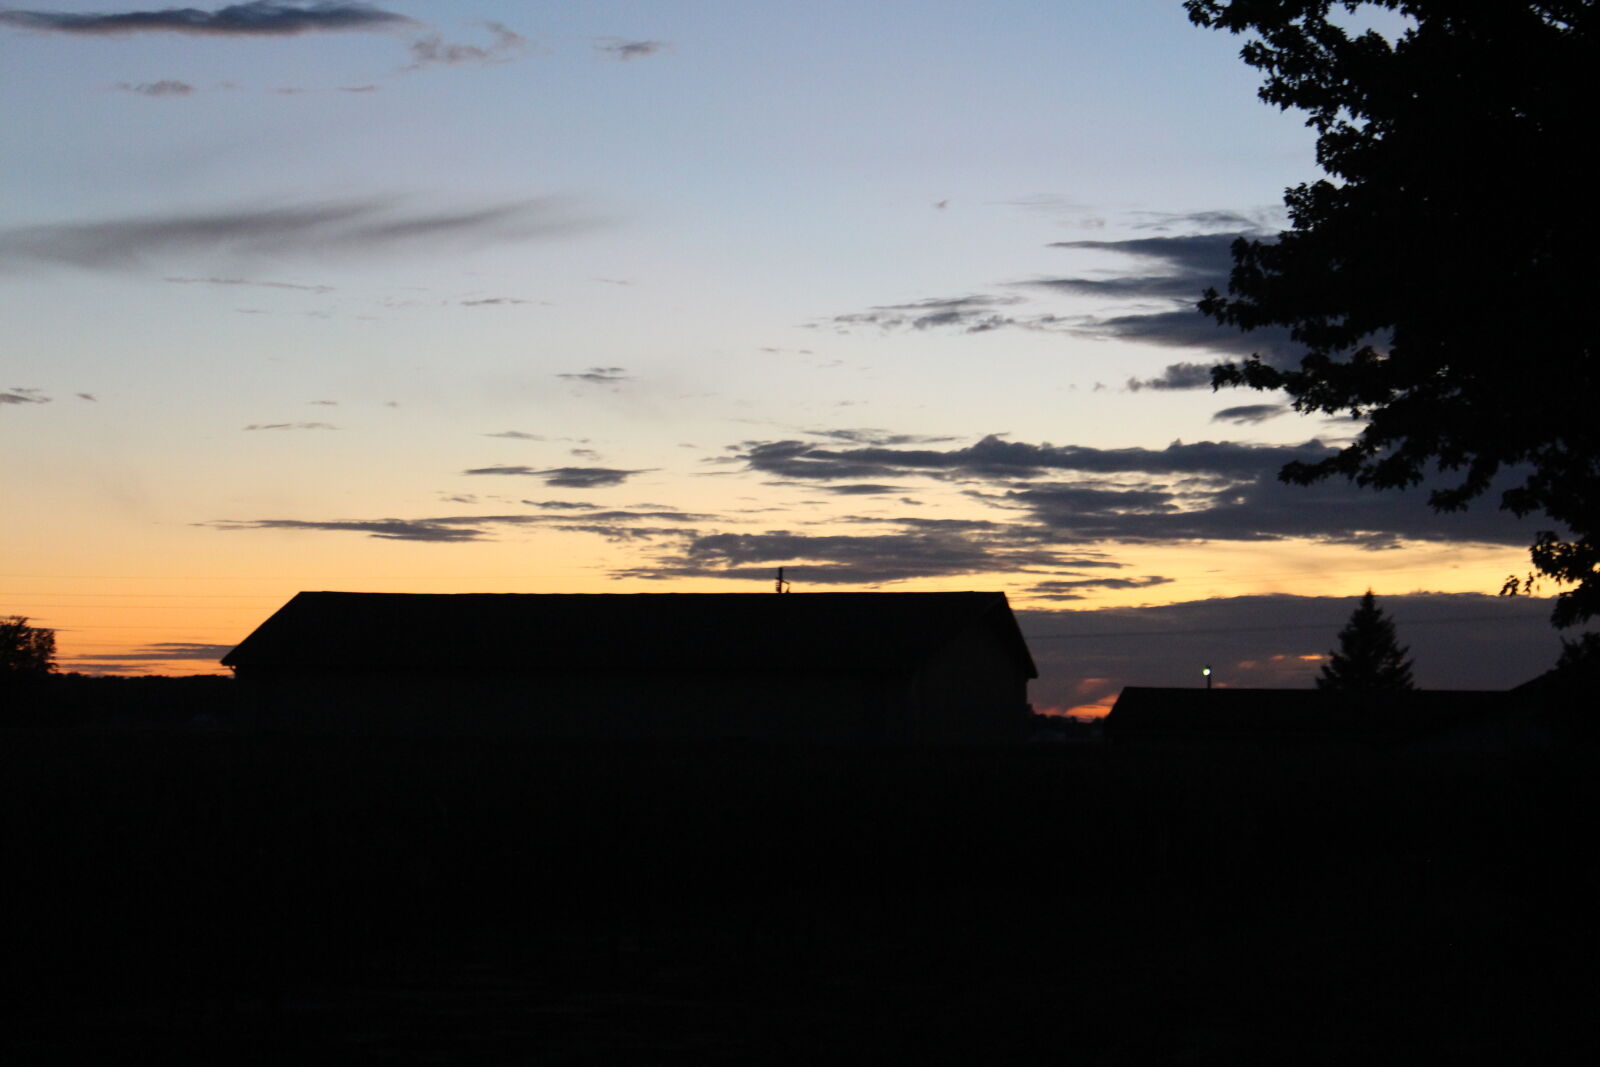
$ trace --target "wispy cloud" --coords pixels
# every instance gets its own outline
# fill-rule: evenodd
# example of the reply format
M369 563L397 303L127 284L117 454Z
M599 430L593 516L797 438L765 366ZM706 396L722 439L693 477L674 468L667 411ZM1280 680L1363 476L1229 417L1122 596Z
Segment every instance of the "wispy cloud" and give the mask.
M647 473L649 469L618 469L599 467L566 467L539 469L523 466L493 466L462 471L467 475L491 475L535 477L541 479L548 485L556 487L588 489L619 485L634 475Z
M428 33L409 44L412 62L402 69L413 71L435 66L449 66L491 64L507 62L525 50L527 39L499 22L485 22L493 38L487 46L449 43L436 33Z
M1161 231L1172 230L1216 230L1253 237L1265 236L1272 231L1274 223L1282 218L1282 207L1274 207L1266 210L1249 213L1231 210L1206 210L1183 213L1152 211L1136 211L1132 213L1136 220L1132 225L1135 229Z
M200 661L215 662L233 649L234 645L190 642L162 642L142 645L131 651L116 652L116 659L123 661Z
M877 305L865 311L834 316L826 322L836 329L847 332L856 327L873 326L885 331L908 329L918 331L949 329L971 334L983 333L1007 327L1041 330L1059 328L1062 321L1054 315L1044 314L1021 316L1002 310L1024 302L1021 296L970 295L956 298L936 298L901 304Z
M184 8L106 13L78 13L14 10L0 11L0 25L33 31L88 35L108 35L155 32L226 36L286 36L329 31L378 30L414 24L412 19L362 3L323 0L306 4L283 0L255 0L245 3L227 5L212 11Z
M130 270L162 258L222 255L236 259L273 258L298 254L372 255L458 250L491 244L562 237L593 228L597 223L560 198L539 198L455 208L424 208L403 197L391 196L196 211L0 229L0 271L54 265L103 270ZM177 282L291 287L286 283L257 283L226 276L171 279Z
M334 291L334 287L329 285L292 283L276 281L267 281L222 277L167 277L162 280L169 283L190 285L199 284L208 285L253 287L308 292L322 294Z
M122 91L152 97L179 97L191 95L196 91L194 86L186 82L173 79L165 79L147 83L118 83L117 88Z
M11 389L0 391L0 405L33 404L51 403L51 398L44 395L39 389L15 387Z
M868 326L884 331L951 331L977 334L1004 329L1061 332L1235 356L1257 354L1274 363L1289 364L1302 352L1285 330L1267 326L1248 333L1219 325L1195 307L1207 288L1227 289L1234 241L1263 236L1248 216L1233 212L1200 212L1181 215L1148 213L1147 229L1200 228L1231 224L1231 231L1112 240L1055 241L1047 247L1119 256L1134 262L1133 270L1084 272L1003 283L1005 295L981 294L881 305L814 323L845 332ZM1068 315L1028 309L1024 293L1094 298L1113 302L1106 311ZM1210 383L1189 377L1181 387L1174 373L1159 378L1129 381L1130 388L1193 387ZM1175 364L1184 371L1200 364Z
M652 40L628 40L617 38L605 38L594 45L596 51L605 57L624 62L652 56L660 53L668 47L664 42Z
M615 385L635 380L634 378L625 374L626 367L604 367L596 366L581 372L562 373L555 376L561 379L590 385Z
M216 520L195 525L230 531L269 530L312 532L354 533L379 539L442 543L463 543L490 540L495 530L533 527L557 531L589 533L615 541L646 541L661 537L683 538L696 536L686 524L709 520L710 516L657 507L598 509L583 503L554 501L526 503L547 512L546 514L459 515L406 519L396 518L316 520L282 519Z
M225 520L198 524L226 530L277 530L357 532L379 539L430 542L460 542L481 540L484 536L483 530L469 526L452 525L436 520L391 519L314 521L285 519Z
M823 430L809 429L802 431L809 435L851 444L895 446L910 444L942 443L957 440L954 436L898 433L872 428L840 428Z
M290 422L266 424L251 424L244 427L244 431L283 430L337 430L338 427L324 422L311 421L307 422Z

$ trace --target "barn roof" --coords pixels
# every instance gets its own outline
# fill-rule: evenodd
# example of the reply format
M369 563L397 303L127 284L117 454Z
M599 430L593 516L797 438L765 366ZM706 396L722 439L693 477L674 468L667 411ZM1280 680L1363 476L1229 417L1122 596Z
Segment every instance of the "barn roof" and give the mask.
M297 594L221 660L229 667L565 670L710 670L734 672L841 672L895 669L926 659L972 628L991 627L1011 648L1029 679L1038 673L1003 592L914 593L562 594L440 594L304 592Z

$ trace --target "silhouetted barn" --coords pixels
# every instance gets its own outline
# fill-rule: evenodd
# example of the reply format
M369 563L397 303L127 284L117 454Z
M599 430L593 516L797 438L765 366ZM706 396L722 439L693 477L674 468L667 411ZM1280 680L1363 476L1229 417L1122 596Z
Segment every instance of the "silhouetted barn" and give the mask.
M1434 747L1441 738L1492 739L1513 709L1507 693L1499 691L1414 690L1395 694L1354 697L1316 689L1166 688L1125 686L1105 723L1106 739L1117 744L1167 748L1217 746L1262 749L1333 747ZM1473 740L1468 743L1485 747L1489 740Z
M781 740L844 744L937 744L1021 740L1028 726L1026 684L1038 674L1004 593L609 594L416 594L301 592L223 658L264 725L280 729L415 734L513 735L558 738L641 738Z

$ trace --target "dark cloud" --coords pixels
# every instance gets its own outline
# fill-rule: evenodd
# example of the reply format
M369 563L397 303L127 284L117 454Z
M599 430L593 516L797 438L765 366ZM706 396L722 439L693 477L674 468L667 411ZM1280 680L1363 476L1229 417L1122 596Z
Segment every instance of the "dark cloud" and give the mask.
M649 469L618 469L599 467L566 467L539 469L523 466L495 466L467 470L461 473L468 475L503 475L539 477L549 486L586 489L620 485L635 474L646 473Z
M399 197L372 197L281 206L202 211L63 224L17 227L0 230L0 271L47 264L93 269L127 269L140 267L151 259L171 256L222 255L238 258L275 257L296 254L365 254L437 251L491 243L565 236L593 226L563 200L545 198L452 209L421 209ZM285 283L248 283L231 279L197 279L217 284L259 284L289 288Z
M1083 446L1038 445L1008 441L991 434L970 446L950 450L900 449L873 446L850 449L831 449L800 441L748 442L736 448L736 456L752 470L796 480L834 481L851 480L890 480L916 474L931 476L963 476L986 479L1035 477L1054 471L1168 474L1181 473L1238 476L1274 473L1289 461L1319 461L1337 451L1314 440L1295 446L1237 444L1228 442L1172 443L1164 449L1101 449Z
M1427 505L1427 489L1377 491L1338 479L1301 487L1280 482L1273 471L1218 485L1155 486L1133 489L1087 487L1081 484L1037 484L1005 492L1004 501L1021 506L1059 541L1150 543L1221 540L1260 541L1300 538L1378 549L1397 547L1404 540L1524 546L1532 540L1533 528L1505 512L1483 507L1455 513L1438 513Z
M42 394L40 390L32 388L15 387L8 390L0 391L0 405L31 404L41 404L51 402L51 398Z
M1099 578L1055 579L1034 583L1030 588L1029 598L1052 600L1079 600L1086 596L1086 590L1106 589L1122 590L1143 588L1172 583L1174 579L1161 576L1145 576L1138 578L1107 577Z
M1250 231L1104 241L1054 242L1049 247L1110 253L1131 258L1145 268L1134 273L1099 277L1072 276L1037 280L1019 284L1058 292L1115 299L1169 302L1174 305L1163 309L1094 316L1079 322L1075 328L1091 335L1162 346L1201 349L1229 356L1261 355L1263 359L1283 366L1297 360L1302 351L1285 330L1273 327L1247 332L1222 326L1201 314L1195 306L1207 288L1225 291L1232 266L1232 244L1242 238L1259 238L1258 229ZM1210 212L1170 218L1216 223L1228 217L1229 213Z
M596 51L610 58L624 62L635 59L644 58L658 54L667 47L664 42L651 40L630 41L612 38L595 44Z
M511 430L501 432L484 434L485 437L544 442L549 439L541 435Z
M209 12L193 8L169 8L161 10L86 14L58 12L0 11L0 24L28 30L89 35L107 35L146 32L173 32L204 35L283 36L327 31L376 30L415 23L410 19L363 3L326 1L297 4L283 0L254 0L246 3L227 5Z
M88 401L97 402L97 397L93 394L86 392L79 392L75 394L78 398Z
M1293 409L1287 405L1272 403L1230 407L1220 410L1213 415L1211 421L1216 422L1231 422L1242 425L1251 425L1258 424L1287 413Z
M1067 277L1029 281L1023 285L1076 294L1117 298L1160 299L1194 303L1207 286L1225 285L1232 264L1231 247L1240 234L1224 233L1175 237L1139 238L1115 241L1073 241L1052 243L1047 247L1116 253L1140 261L1151 268L1148 272L1100 278Z
M869 483L853 483L849 484L827 485L818 487L825 491L838 495L850 496L857 495L888 495L906 492L904 487L883 484Z
M1194 306L1158 312L1144 312L1080 319L1075 327L1079 332L1099 337L1176 348L1204 350L1226 356L1245 356L1258 354L1267 362L1284 367L1297 362L1302 350L1290 338L1287 330L1275 327L1264 327L1248 332L1221 325L1199 313Z
M251 424L244 427L244 431L277 430L337 430L339 427L323 422L313 422L293 422L266 424Z
M499 22L484 22L493 37L492 42L485 46L446 43L437 33L430 33L412 42L410 46L412 61L404 70L413 71L434 66L451 66L501 63L508 61L525 49L526 39Z
M1150 607L1057 611L1018 610L1018 619L1042 675L1029 690L1035 707L1109 706L1124 685L1201 686L1200 667L1211 664L1217 685L1232 686L1309 688L1322 660L1357 603L1362 588L1344 597L1253 596L1196 600ZM1418 593L1389 596L1380 591L1379 604L1396 620L1399 639L1411 649L1418 684L1429 688L1504 689L1533 677L1552 665L1560 651L1559 638L1548 624L1549 602L1471 594Z
M233 649L234 645L185 642L163 642L143 645L137 650L116 653L119 659L125 661L146 661L187 660L215 662Z
M1162 215L1146 225L1154 228L1232 225L1230 232L1135 238L1111 241L1089 240L1055 242L1047 247L1112 254L1134 260L1135 270L1121 273L1076 274L1006 283L1014 290L1133 302L1133 310L1072 316L1020 311L1024 296L972 295L875 306L865 311L835 316L824 322L846 332L854 327L873 326L883 330L952 330L974 334L1005 328L1074 333L1132 342L1207 351L1226 356L1258 355L1280 367L1294 364L1303 352L1284 329L1269 326L1248 333L1220 325L1200 313L1195 305L1209 287L1225 292L1232 265L1231 246L1240 238L1260 238L1264 231L1246 216L1230 212L1201 212L1184 215ZM1132 386L1136 388L1165 380L1155 379Z
M1110 253L1134 259L1141 268L1131 273L1063 276L1010 283L1014 289L1139 302L1146 306L1129 313L1069 318L1053 314L1021 314L1014 310L1024 297L979 295L876 306L864 312L836 316L828 322L840 328L870 325L886 330L954 329L973 334L1003 328L1064 331L1178 347L1196 347L1229 354L1258 352L1284 359L1291 350L1286 333L1262 330L1248 336L1220 326L1200 314L1194 306L1208 286L1225 289L1232 262L1230 249L1239 232L1166 237L1147 237L1113 241L1070 241L1053 243L1048 247ZM1150 304L1164 305L1151 311Z
M586 384L611 385L634 381L632 377L625 374L626 367L605 367L595 366L581 372L562 373L555 376L562 379Z
M1411 490L1374 491L1337 478L1305 487L1281 483L1277 473L1289 462L1315 462L1337 453L1335 448L1315 440L1299 445L1252 445L1227 442L1173 443L1162 449L1110 449L1010 442L992 434L971 446L946 450L869 447L836 449L799 441L745 442L734 456L750 470L797 482L887 485L914 476L996 483L1002 492L971 490L969 494L999 508L1027 512L1041 537L1059 544L1116 541L1147 543L1213 540L1257 541L1303 538L1387 549L1409 539L1521 546L1531 541L1532 529L1508 513L1482 506L1455 513L1437 513L1425 503L1429 490L1445 481L1436 477Z
M1190 390L1210 387L1213 364L1180 363L1167 366L1159 377L1144 379L1130 378L1126 384L1127 390L1135 392L1145 389L1164 390Z
M153 97L164 97L187 96L195 92L195 86L182 81L170 79L164 79L155 82L134 84L128 83L118 83L117 88L123 91Z
M994 525L987 531L915 526L902 522L903 529L879 534L849 535L808 535L779 530L756 533L719 533L689 538L684 544L647 565L619 570L613 576L658 579L692 577L742 580L768 578L778 564L795 583L822 585L867 585L921 578L1013 570L1058 569L1071 563L1057 551L1037 543L1014 528Z
M542 477L548 486L587 489L619 485L634 475L646 472L642 470L615 469L599 467L563 467L537 472L537 476Z

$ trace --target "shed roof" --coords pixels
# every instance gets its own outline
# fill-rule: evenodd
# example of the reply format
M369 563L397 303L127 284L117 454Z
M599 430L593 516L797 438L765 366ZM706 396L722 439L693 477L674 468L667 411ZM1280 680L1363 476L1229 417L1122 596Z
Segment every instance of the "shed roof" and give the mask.
M303 592L296 595L221 660L230 667L541 670L706 670L732 672L843 672L897 669L929 658L969 629L990 627L1010 646L1027 678L1038 674L1004 593L600 594L442 594Z

